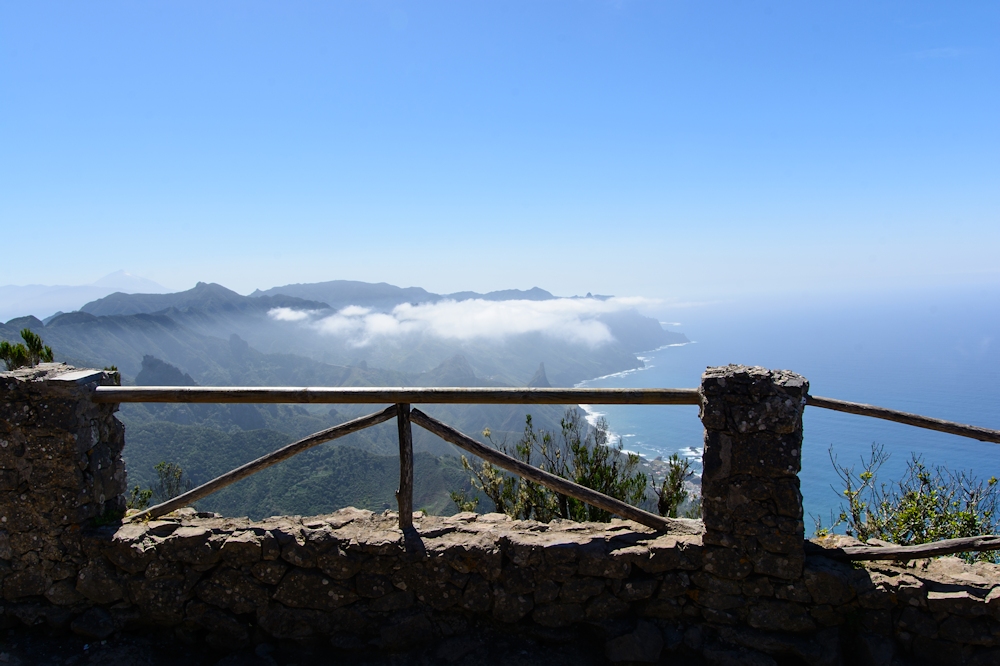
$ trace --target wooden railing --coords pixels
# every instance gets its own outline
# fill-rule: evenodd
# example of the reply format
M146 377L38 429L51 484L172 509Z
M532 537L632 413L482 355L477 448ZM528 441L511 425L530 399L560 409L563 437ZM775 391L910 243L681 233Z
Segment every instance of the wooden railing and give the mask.
M698 405L701 399L698 389L547 389L495 388L373 388L281 387L125 387L103 386L96 389L93 400L104 403L146 402L151 403L258 403L395 404L382 410L316 433L239 467L160 504L148 508L129 517L133 521L154 518L188 505L230 485L313 447L395 418L399 433L400 477L397 499L400 527L405 530L412 527L413 462L411 421L463 449L507 471L529 479L555 491L658 530L668 529L672 520L648 512L510 457L411 407L412 402L431 404L582 404Z
M313 447L395 418L398 426L400 469L399 489L396 494L401 530L412 530L413 494L413 459L411 426L412 422L460 448L503 469L559 493L657 530L668 530L673 519L661 517L512 458L411 407L412 403L433 404L586 404L701 405L699 389L608 389L586 388L560 389L508 388L382 388L272 387L207 387L101 386L96 389L92 400L102 403L285 403L314 404L391 404L384 409L316 433L250 462L164 502L132 515L129 520L143 520L165 515ZM1000 443L1000 431L971 426L873 406L807 395L805 405L882 419L994 443ZM845 559L909 559L956 552L1000 549L1000 535L902 547L855 547L829 551L828 555Z

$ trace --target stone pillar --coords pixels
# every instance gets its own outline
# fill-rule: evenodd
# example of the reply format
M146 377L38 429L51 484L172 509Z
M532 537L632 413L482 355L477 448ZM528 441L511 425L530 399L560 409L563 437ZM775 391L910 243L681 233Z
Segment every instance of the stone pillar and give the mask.
M801 470L802 416L809 381L792 372L737 365L708 368L702 377L700 414L705 430L702 486L703 516L705 525L706 569L729 578L741 578L754 573L789 580L801 577L804 560L804 532L802 500L797 473Z
M3 597L9 602L42 595L57 605L74 598L76 537L85 523L106 514L124 510L125 470L121 455L124 442L124 427L113 415L118 405L93 403L89 398L97 386L117 383L117 374L93 370L77 370L64 364L50 363L0 374L0 575Z

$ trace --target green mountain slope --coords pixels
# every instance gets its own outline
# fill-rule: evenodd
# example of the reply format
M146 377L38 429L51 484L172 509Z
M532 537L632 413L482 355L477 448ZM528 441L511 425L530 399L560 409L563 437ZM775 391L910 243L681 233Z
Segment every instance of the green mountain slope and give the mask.
M341 446L324 444L244 480L198 503L198 508L234 516L247 515L254 518L283 514L298 515L325 513L350 505L379 511L396 507L394 493L398 486L399 470L398 456L375 454L357 447L368 432L381 439L395 438L395 424L391 422L345 438L355 445ZM194 486L203 483L235 467L281 447L293 440L289 435L271 430L238 431L229 433L206 427L162 422L127 425L125 458L130 486L154 487L156 478L153 467L162 460L180 464ZM415 506L439 514L452 514L455 509L448 496L449 491L468 486L468 476L456 456L435 456L421 451L415 455Z

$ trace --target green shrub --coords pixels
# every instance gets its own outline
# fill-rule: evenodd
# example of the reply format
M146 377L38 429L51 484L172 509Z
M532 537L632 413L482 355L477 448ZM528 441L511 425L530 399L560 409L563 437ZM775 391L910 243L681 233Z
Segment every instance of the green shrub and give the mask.
M526 425L521 437L512 446L506 440L495 442L488 428L482 433L498 450L514 458L607 495L634 505L644 501L647 477L638 470L640 458L637 454L624 452L621 440L615 445L609 442L607 422L601 418L591 430L576 410L568 410L561 422L561 431L557 437L543 430L535 431L530 415L526 415ZM548 489L541 485L509 473L485 461L471 462L463 455L463 467L472 474L472 486L493 501L496 510L517 519L533 519L545 522L558 518L586 521L609 522L611 513ZM478 501L468 499L464 491L452 492L452 498L460 510L472 510Z
M864 541L877 539L901 545L923 544L946 539L995 534L998 528L998 481L995 475L984 481L966 472L953 472L942 466L927 467L920 455L912 454L902 479L888 484L878 481L877 474L890 456L881 445L873 445L870 456L861 460L861 471L839 464L831 448L830 458L843 486L842 493L846 501L834 526L845 525L846 533ZM979 560L998 561L995 552L982 553L968 553L962 556L970 562ZM829 532L818 526L817 532Z
M19 331L24 342L13 344L7 341L0 341L0 360L3 360L8 371L27 366L33 367L40 362L53 362L53 352L51 347L45 345L41 337L29 329L25 328Z
M668 468L666 475L658 487L654 483L654 491L657 497L657 510L661 516L677 518L679 507L688 499L689 493L685 483L694 476L689 460L673 453L667 461ZM700 502L693 508L700 514ZM684 517L699 517L687 515ZM691 514L691 508L687 513Z
M126 509L134 509L140 511L148 507L153 494L153 489L142 489L137 483L130 491L126 498Z

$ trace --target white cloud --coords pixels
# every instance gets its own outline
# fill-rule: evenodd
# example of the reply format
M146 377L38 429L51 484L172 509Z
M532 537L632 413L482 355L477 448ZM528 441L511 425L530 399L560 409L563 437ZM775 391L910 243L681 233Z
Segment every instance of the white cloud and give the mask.
M310 311L295 310L291 308L284 307L280 307L269 310L268 314L274 319L280 321L301 321L310 318Z
M596 346L611 342L614 338L606 325L596 317L655 302L644 298L578 299L563 298L540 301L522 300L495 301L477 300L454 301L448 300L417 305L401 304L388 313L372 312L369 308L349 306L331 315L316 318L315 313L276 308L268 312L271 317L280 321L304 321L321 333L344 337L352 344L362 346L382 338L396 338L411 334L426 334L445 339L464 341L476 339L498 339L513 335L539 333L578 344Z

